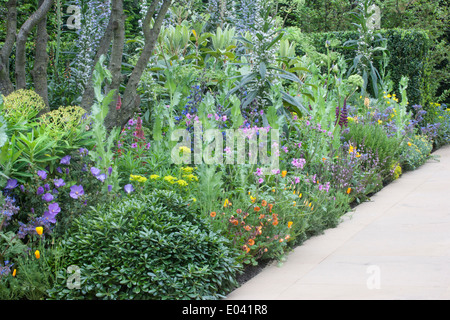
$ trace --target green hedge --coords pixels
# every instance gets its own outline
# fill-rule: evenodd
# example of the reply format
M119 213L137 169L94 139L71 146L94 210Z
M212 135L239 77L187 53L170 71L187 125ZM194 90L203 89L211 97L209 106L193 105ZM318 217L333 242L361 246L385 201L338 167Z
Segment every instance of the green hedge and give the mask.
M386 29L388 30L380 30L381 35L387 39L387 47L390 53L390 61L386 71L390 72L391 78L394 82L394 91L398 94L398 84L403 74L410 78L407 90L408 98L410 105L417 104L421 104L425 106L432 98L431 89L429 84L432 82L432 72L429 71L428 60L429 56L430 40L426 31L422 30ZM334 38L340 41L341 45L348 40L358 39L358 33L355 31L340 31L338 32L316 33L310 33L305 35L306 37L319 53L326 53L325 42ZM333 49L348 59L352 59L354 54L352 50L345 49L341 46ZM306 54L303 50L302 39L291 37L291 40L299 42L296 53L300 55ZM379 61L374 61L375 64L379 71Z

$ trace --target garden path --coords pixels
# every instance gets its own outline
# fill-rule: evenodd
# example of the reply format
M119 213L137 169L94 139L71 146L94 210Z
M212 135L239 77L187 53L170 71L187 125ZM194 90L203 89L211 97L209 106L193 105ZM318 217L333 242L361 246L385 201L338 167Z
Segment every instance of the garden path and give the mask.
M406 173L371 197L371 201L363 203L344 216L342 222L335 228L326 230L323 234L311 238L296 248L287 256L287 260L280 266L275 263L270 264L257 275L229 294L226 299L231 300L301 300L306 299L329 300L377 300L407 300L450 299L450 146L446 146L432 154L439 156L439 160L430 160L417 170Z

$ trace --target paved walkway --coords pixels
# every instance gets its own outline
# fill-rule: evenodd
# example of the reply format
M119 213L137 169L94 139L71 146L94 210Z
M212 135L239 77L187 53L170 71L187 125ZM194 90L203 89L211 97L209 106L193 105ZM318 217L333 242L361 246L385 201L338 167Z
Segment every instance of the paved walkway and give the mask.
M270 300L337 299L344 300L361 299L406 300L450 299L450 146L446 146L433 153L440 156L439 161L431 160L417 170L405 173L401 178L388 185L372 197L370 202L365 202L343 217L343 221L335 228L326 230L324 234L311 238L291 252L281 267L274 263L266 267L262 272L228 295L228 300Z

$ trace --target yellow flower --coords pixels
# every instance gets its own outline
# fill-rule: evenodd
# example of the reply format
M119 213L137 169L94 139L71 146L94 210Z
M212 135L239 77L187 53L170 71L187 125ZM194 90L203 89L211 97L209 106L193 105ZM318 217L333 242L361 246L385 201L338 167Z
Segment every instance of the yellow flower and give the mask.
M351 194L350 193L352 189L349 187L347 190L347 194Z
M223 206L226 207L231 205L231 204L228 199L229 198L225 199L224 204Z
M184 180L179 180L175 182L177 183L181 186L186 186L189 184Z
M134 175L130 174L130 181L134 181L143 182L147 181L147 178L144 177L139 175Z
M12 275L14 278L16 275L16 271L17 273L16 269L14 269Z
M293 223L294 222L290 221L288 223L288 228L292 228L291 227Z
M299 196L300 199L302 197L302 193L300 193Z
M254 203L255 203L256 199L256 197L250 196L251 202Z
M412 146L411 142L408 142L408 146Z
M195 202L198 200L196 198L192 198L192 201Z
M191 174L192 173L194 169L191 167L182 167L181 170L185 173Z
M40 258L40 254L39 250L36 250L34 254L35 254L36 259L39 259Z
M172 184L175 183L176 179L177 181L177 178L169 175L170 176L166 176L165 175L164 180Z
M155 175L150 175L150 179L154 179L152 180L156 179L160 177L159 175L153 174Z
M183 178L185 178L190 181L198 181L198 177L192 174L187 174L189 175L183 175Z
M190 148L189 148L185 146L181 146L183 147L179 147L179 151L182 151L184 154L184 152L188 153L192 153L191 152Z
M42 235L43 233L43 227L36 227L36 231L38 235Z
M378 120L378 123L381 124L382 124L382 120Z
M286 170L284 171L282 171L282 177L284 178L286 176L287 172Z

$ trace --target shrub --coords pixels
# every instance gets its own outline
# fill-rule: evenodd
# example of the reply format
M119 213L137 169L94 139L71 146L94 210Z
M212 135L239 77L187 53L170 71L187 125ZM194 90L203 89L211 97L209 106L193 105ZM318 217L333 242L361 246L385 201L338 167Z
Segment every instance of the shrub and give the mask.
M45 108L45 102L38 94L31 90L22 89L15 91L3 98L4 100L4 106L5 116L9 123L18 123L25 120L30 120L40 113L39 112Z
M60 272L62 280L51 291L51 297L59 299L183 299L216 299L223 296L227 291L237 285L235 277L240 267L235 259L236 254L229 246L229 242L208 228L205 222L201 219L173 192L156 190L146 195L130 197L111 207L104 207L98 210L93 210L77 219L62 245L62 249L67 253L65 258L68 265L76 265L80 267L81 275L81 288L77 290L68 290L64 274Z
M403 167L407 170L414 170L426 162L430 158L430 154L433 147L433 143L423 135L415 135L409 143L408 141L408 148L406 148L404 158L405 158Z
M394 90L399 96L399 84L402 76L407 76L409 80L407 91L407 95L411 105L421 103L425 104L430 97L430 88L426 84L434 81L433 76L425 72L427 67L430 42L428 34L423 30L414 30L391 29L387 30L380 30L381 36L387 40L387 49L389 52L389 64L386 69L386 73L390 73L391 80L394 82ZM312 33L298 37L293 32L289 39L296 42L298 45L295 53L300 56L305 54L305 50L317 50L319 53L326 54L327 50L325 44L327 40L338 40L342 44L349 40L354 40L358 39L358 33L355 31L339 31L341 32ZM353 59L353 51L347 50L342 46L335 48L336 52L343 54L346 59ZM380 61L374 61L375 67L381 71Z

